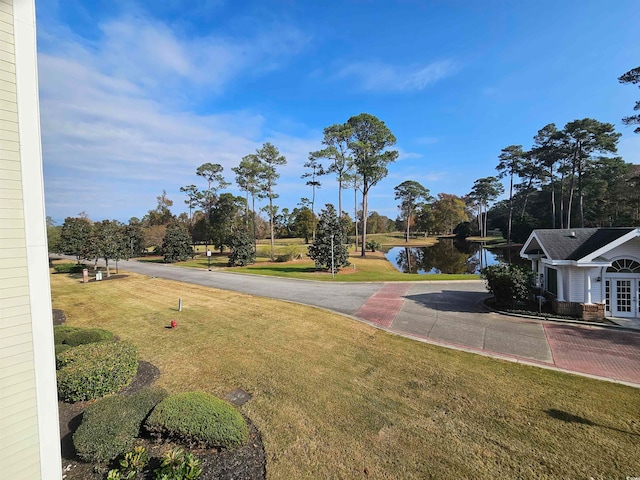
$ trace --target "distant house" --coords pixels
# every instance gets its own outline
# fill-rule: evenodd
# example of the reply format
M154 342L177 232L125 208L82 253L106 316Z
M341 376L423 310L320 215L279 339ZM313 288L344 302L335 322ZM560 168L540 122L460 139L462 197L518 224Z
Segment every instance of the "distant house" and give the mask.
M577 315L585 319L593 319L607 317L640 318L640 227L619 228L542 229L533 231L521 250L521 257L531 260L533 270L537 275L539 285L553 302L553 309L556 313Z
M0 478L13 480L60 479L62 475L54 350L45 217L39 113L34 0L0 0Z

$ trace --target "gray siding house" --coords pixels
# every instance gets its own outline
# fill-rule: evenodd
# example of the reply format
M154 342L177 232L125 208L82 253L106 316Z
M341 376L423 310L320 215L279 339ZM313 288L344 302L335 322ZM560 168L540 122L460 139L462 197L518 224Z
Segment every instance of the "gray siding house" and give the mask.
M61 465L56 383L46 232L39 114L36 51L35 10L34 0L0 0L0 478L14 480L61 479Z
M536 273L539 285L553 300L553 308L556 313L577 315L585 319L593 319L607 317L626 319L640 319L640 227L620 228L542 229L533 231L521 250L520 255L524 258L531 260L532 270Z

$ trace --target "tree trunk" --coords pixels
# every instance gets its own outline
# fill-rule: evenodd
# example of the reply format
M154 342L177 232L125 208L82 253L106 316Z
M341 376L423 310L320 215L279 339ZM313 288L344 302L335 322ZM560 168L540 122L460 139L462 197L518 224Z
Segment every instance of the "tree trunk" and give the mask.
M553 166L551 166L550 169L550 175L551 197L551 201L552 223L552 228L555 229L556 227L556 216L555 193L555 186L553 174Z
M355 250L357 253L358 247L358 230L357 209L357 187L355 187L355 182L354 185L354 213L355 239Z
M581 228L584 228L584 216L583 201L582 178L582 163L580 158L578 165L578 186L579 204L580 224Z
M315 197L315 186L313 186L312 189L312 199L311 203L312 217L312 238L315 243L316 235L316 226L314 209Z
M575 168L576 170L575 157L572 163L572 169L569 187L569 194L567 210L566 215L566 228L570 229L572 209L573 197L575 186Z
M410 221L411 215L412 214L408 213L406 221L406 240L404 241L408 242L409 241L410 231Z
M256 223L255 202L255 194L252 193L252 209L253 225L254 255L257 251L257 242L256 227Z
M270 261L273 262L274 260L274 236L273 213L273 209L272 194L270 189L269 192L269 205L270 227Z
M107 278L111 277L110 276L110 272L108 260L110 259L106 258L105 257L105 262L107 274Z
M510 192L509 207L508 224L507 239L507 243L510 244L511 242L512 215L513 210L513 169L510 178Z
M365 244L366 246L367 223L368 197L368 190L365 183L364 184L365 180L363 178L363 225L362 229L361 250L361 257L366 257L366 251Z
M341 220L343 215L342 206L342 178L341 174L338 178L339 190L339 217Z

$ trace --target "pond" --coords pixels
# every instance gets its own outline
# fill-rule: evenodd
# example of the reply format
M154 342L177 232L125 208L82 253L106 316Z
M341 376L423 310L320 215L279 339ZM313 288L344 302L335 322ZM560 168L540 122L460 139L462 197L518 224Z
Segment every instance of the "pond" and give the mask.
M521 265L530 265L529 261L520 258L519 249L507 248L488 249L482 244L478 242L469 242L463 239L451 238L443 238L431 247L393 247L385 255L394 267L403 273L426 274L436 274L440 273L453 274L476 274L486 266L502 263L513 263Z

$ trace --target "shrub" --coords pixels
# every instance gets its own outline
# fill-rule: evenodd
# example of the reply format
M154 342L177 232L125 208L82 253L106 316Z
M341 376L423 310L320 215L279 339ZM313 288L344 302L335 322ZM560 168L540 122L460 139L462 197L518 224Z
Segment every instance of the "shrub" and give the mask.
M54 266L54 271L57 273L81 273L87 267L83 264L61 263L63 264L58 264Z
M222 400L204 392L188 392L169 396L157 405L145 423L147 430L153 434L178 440L190 445L196 445L206 447L235 447L246 443L248 439L248 430L245 420L233 406Z
M137 351L134 345L126 342L113 342L109 343L96 343L81 345L61 353L57 359L59 369L57 373L58 392L61 399L68 402L73 402L98 398L117 391L129 384L136 374L138 362L137 357Z
M144 389L131 396L116 395L99 400L85 411L80 425L73 436L73 442L79 457L86 461L93 462L107 462L114 459L132 447L134 440L138 435L142 424L149 413L168 394L162 389L152 388L154 389Z
M380 250L381 246L381 244L375 240L368 240L365 246L367 250L371 250L371 252L375 252L376 250Z
M54 336L54 344L60 344L65 343L70 334L75 332L81 330L80 328L63 325L53 326Z
M73 346L77 346L91 343L110 342L115 341L115 337L113 333L107 330L94 328L96 329L79 329L66 335L66 337L63 343Z
M62 353L72 348L70 345L64 344L55 344L54 346L55 350L55 354L56 358ZM55 368L59 368L58 366Z
M494 295L496 302L499 306L505 306L510 308L514 308L518 302L525 301L530 294L534 284L534 275L532 271L527 271L516 265L508 265L500 264L486 267L481 271L481 275L486 281L489 292Z
M255 263L255 256L253 239L245 230L240 230L231 236L230 245L231 252L228 257L229 259L228 266L244 266Z
M202 473L202 469L200 465L200 460L196 459L191 453L185 453L183 449L178 448L167 452L162 457L160 467L154 471L156 480L195 480L199 478Z

